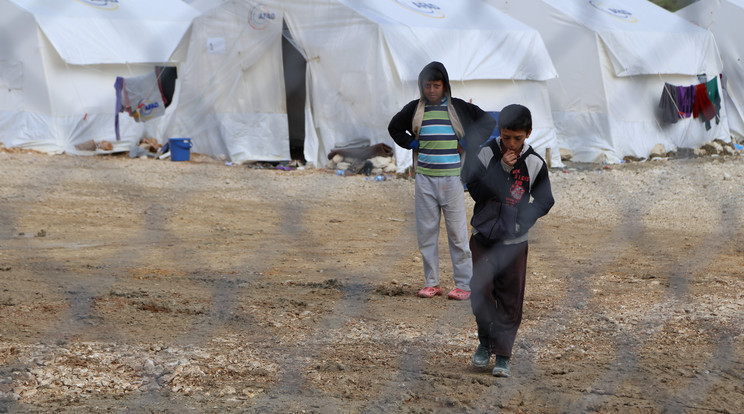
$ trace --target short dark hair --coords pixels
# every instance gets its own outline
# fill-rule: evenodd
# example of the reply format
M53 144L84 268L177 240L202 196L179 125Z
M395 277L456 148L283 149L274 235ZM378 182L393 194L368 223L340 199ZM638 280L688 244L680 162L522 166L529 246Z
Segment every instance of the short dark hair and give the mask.
M532 128L532 119L530 110L525 106L517 104L510 104L503 108L498 117L498 130L507 129L515 131L524 131L529 132Z
M422 71L419 77L422 83L425 82L444 81L444 76L441 71L433 67L426 66Z

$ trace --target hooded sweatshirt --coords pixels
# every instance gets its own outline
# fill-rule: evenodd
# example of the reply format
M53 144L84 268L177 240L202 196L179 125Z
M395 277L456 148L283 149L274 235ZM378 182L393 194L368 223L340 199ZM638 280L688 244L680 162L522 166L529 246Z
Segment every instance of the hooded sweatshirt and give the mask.
M412 130L417 137L419 136L426 104L427 104L427 99L424 94L424 84L427 80L423 78L423 74L430 68L438 71L442 74L444 87L444 97L447 101L451 100L451 91L448 73L443 65L439 62L432 62L425 66L420 73L418 79L418 85L420 96L416 109L412 123ZM448 105L447 110L452 127L458 139L464 137L464 130L457 114L453 106Z
M412 126L419 140L416 169L417 173L429 176L460 176L461 159L458 141L464 134L455 110L448 103L447 88L443 86L441 99L437 102L431 103L428 98L425 105L418 104ZM424 90L423 85L428 80L419 75L419 82L420 93ZM427 73L438 73L443 76L441 71L437 68ZM459 134L454 131L459 130Z
M408 103L391 119L388 130L395 143L403 148L410 149L413 142L419 140L427 101L423 89L424 80L421 75L429 68L433 68L443 73L444 95L449 121L461 146L466 152L475 151L490 137L496 126L496 120L490 115L477 106L460 99L452 97L449 76L443 64L439 62L431 62L421 71L418 81L420 97Z

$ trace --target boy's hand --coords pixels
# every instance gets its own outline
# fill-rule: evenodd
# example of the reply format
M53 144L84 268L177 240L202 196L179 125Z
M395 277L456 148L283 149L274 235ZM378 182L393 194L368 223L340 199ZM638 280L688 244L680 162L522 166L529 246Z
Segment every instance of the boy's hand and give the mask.
M416 150L419 148L419 141L415 139L409 144L409 149Z
M515 165L518 158L518 156L516 152L512 150L507 150L504 154L502 158L503 162L507 165L511 167Z

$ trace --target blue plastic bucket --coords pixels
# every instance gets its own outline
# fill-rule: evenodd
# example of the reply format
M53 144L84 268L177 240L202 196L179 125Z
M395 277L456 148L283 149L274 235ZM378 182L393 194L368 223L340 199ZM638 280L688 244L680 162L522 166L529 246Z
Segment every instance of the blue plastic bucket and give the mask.
M190 148L192 147L192 143L190 138L170 138L169 143L172 161L190 161Z

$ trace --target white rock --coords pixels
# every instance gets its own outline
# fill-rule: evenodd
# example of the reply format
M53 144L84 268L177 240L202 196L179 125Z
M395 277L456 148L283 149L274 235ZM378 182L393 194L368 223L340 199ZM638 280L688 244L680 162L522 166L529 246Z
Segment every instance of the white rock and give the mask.
M572 151L570 149L564 148L559 148L560 156L562 161L569 161L572 159L573 155Z
M151 373L154 371L155 365L154 361L150 360L152 359L147 359L144 364L143 367L146 373Z
M383 168L389 164L391 159L391 157L375 156L377 157L370 158L369 160L375 168Z
M650 152L649 157L650 158L661 157L665 157L667 152L663 144L659 143L655 144L657 145L654 145Z
M738 151L737 151L733 148L729 146L723 146L722 149L722 153L725 155L734 155L738 154Z

